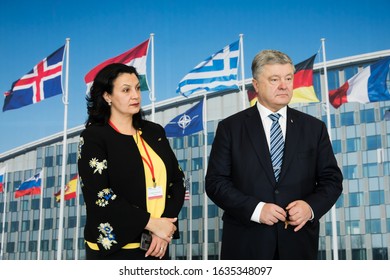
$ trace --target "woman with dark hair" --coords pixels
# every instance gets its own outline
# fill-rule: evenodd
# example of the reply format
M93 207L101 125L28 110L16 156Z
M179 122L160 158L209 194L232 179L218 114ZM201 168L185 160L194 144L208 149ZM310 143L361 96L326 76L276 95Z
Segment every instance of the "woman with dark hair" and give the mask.
M84 231L87 259L146 259L167 259L169 255L168 246L173 238L179 238L177 217L183 204L185 190L183 182L184 175L166 137L164 128L155 123L145 120L141 108L141 95L139 77L135 68L124 64L114 63L105 67L96 75L87 100L88 118L85 129L80 136L78 159L78 167L82 189L87 211L87 219Z

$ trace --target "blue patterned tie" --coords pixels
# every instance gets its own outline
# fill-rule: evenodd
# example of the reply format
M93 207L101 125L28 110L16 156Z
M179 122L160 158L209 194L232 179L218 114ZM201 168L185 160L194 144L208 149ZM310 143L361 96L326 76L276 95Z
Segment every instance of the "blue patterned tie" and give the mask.
M280 175L282 162L284 145L284 141L282 131L278 121L281 116L281 115L277 113L275 114L271 114L268 116L272 121L272 123L270 131L270 151L273 168L276 181L278 181Z

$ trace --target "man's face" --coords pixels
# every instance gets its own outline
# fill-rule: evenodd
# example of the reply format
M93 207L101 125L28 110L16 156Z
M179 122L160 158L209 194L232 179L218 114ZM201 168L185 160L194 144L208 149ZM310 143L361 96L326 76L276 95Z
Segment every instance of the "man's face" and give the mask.
M290 101L292 97L293 91L293 81L294 75L293 66L290 64L272 64L264 66L260 74L254 79L252 81L254 88L257 94L258 101L264 106L274 112L278 111L278 110L287 105Z

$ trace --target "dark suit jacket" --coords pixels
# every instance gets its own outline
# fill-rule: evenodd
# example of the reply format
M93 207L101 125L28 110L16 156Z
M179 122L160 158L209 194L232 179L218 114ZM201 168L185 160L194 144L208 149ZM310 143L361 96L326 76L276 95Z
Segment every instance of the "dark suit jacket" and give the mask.
M82 189L87 211L87 219L84 232L84 236L87 241L95 243L99 246L99 253L103 256L115 253L128 243L136 243L140 242L141 235L150 217L147 211L146 200L145 172L142 159L133 136L124 135L117 132L107 124L101 126L95 125L90 126L83 131L80 137L78 167ZM167 174L166 197L165 207L162 217L174 218L178 216L184 202L184 196L185 190L183 182L184 175L165 135L165 130L159 125L145 120L141 130L143 138L159 156L165 164ZM99 237L108 237L107 233L100 230L101 225L106 225L111 231L111 245L104 247ZM95 167L90 167L93 159L101 164L105 161L106 168L100 168L101 172ZM175 233L174 238L179 238L179 229Z
M287 107L287 122L284 155L280 177L277 183L274 177L270 155L260 115L255 105L224 120L219 123L211 151L206 178L206 190L209 197L215 204L224 210L223 219L223 230L221 259L272 259L277 251L281 259L317 259L319 231L319 220L334 204L342 191L342 175L335 159L325 124L321 120ZM291 202L296 200L304 200L310 205L314 213L314 220L309 222L298 232L294 232L292 226L284 229L284 223L280 222L271 226L250 221L255 208L260 201L267 203L274 203L284 208Z

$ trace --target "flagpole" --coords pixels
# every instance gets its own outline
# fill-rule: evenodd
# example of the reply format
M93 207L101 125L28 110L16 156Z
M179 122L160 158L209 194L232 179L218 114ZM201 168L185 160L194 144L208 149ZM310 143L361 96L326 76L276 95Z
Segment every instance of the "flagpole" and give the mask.
M243 110L246 109L245 91L245 81L244 64L244 55L243 38L243 34L241 34L239 35L240 39L240 58L241 56L240 63L241 70L242 88L241 87L242 94L242 102Z
M4 180L3 199L3 215L2 226L2 230L1 245L0 243L1 249L1 260L3 260L4 248L4 236L5 222L6 214L5 216L6 211L7 197L7 176L8 172L7 170L7 166L6 166L4 174Z
M205 180L204 181L204 234L203 255L203 260L207 260L208 258L208 198L206 193ZM203 106L203 123L204 145L204 177L205 179L207 168L207 103L206 105L207 100L206 93L204 93L203 98L204 99Z
M44 178L45 174L43 168L40 173L41 179L40 195L39 220L38 241L37 239L37 260L40 260L41 252L41 244L42 232L42 228L43 220L42 222L43 212L43 195L45 182Z
M60 204L59 223L58 231L57 250L57 260L61 260L62 254L63 225L64 213L64 193L66 172L67 152L67 125L68 103L68 84L69 62L69 46L70 38L66 38L66 61L65 88L63 97L64 111L64 123L63 138L62 161L61 184Z
M190 195L189 204L189 239L190 239L189 246L189 260L192 260L192 175L190 175L189 180L189 197Z
M78 241L79 235L80 217L80 211L79 198L80 184L79 175L77 175L77 179L76 196L75 200L76 206L76 218L75 237L75 242L74 246L75 250L75 260L78 260Z
M151 105L152 105L151 108L152 112L151 113L151 121L154 122L155 120L155 87L154 68L154 33L151 33L150 35L151 49L151 89L149 99L150 97Z
M325 37L320 40L322 41L323 61L324 72L325 86L326 108L327 118L327 125L330 141L332 141L331 129L331 125L330 108L328 83L327 70L326 62L325 41ZM333 254L334 260L338 260L338 248L337 235L337 231L336 212L335 205L333 205L331 209L332 227L332 234Z

